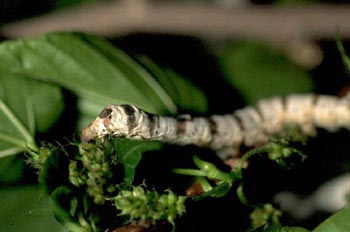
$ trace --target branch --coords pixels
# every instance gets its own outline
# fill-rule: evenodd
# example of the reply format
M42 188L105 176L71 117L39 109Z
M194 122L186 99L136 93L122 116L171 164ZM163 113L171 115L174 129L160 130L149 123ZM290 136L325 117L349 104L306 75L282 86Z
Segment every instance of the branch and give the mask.
M173 3L167 2L154 4L140 0L123 1L84 5L78 8L73 8L55 12L20 22L10 23L0 28L0 33L9 38L17 38L25 36L32 36L42 33L59 30L76 30L90 32L95 34L109 37L136 32L167 33L197 36L207 38L224 39L238 37L254 38L283 43L304 40L308 40L332 38L336 35L346 38L350 38L350 5L333 6L329 5L292 6L284 7L251 7L225 8L221 6L199 3Z

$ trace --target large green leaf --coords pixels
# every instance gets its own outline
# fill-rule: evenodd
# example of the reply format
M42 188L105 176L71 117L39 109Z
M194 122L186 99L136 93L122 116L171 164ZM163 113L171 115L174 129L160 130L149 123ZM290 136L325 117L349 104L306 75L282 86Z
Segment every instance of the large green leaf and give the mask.
M131 185L134 179L135 174L135 170L137 166L141 160L143 153L148 151L157 150L161 148L161 144L156 141L147 141L149 142L124 139L114 139L113 142L117 152L118 158L121 162L123 164L125 177L124 178L124 183Z
M14 42L6 42L0 45L0 57L3 62L0 63L0 71L5 71L18 74L19 73L35 79L45 80L54 83L58 84L74 92L76 95L93 103L94 107L91 112L83 112L89 115L96 115L106 104L119 104L123 103L130 104L135 104L151 112L167 112L176 113L176 107L170 98L159 84L139 65L124 53L103 40L81 34L61 33L53 33L32 39L28 39Z
M19 156L6 156L8 157L1 158L0 161L0 183L4 182L5 183L11 183L18 181L22 176L24 171L25 165L25 163L22 156L18 157Z
M35 130L34 111L30 91L28 87L29 81L22 78L13 74L1 73L0 80L0 99L13 111L20 122L24 125L31 135L33 135Z
M207 100L205 94L186 79L183 78L175 72L168 68L161 68L149 58L145 56L140 56L139 60L152 74L166 91L171 97L175 103L181 110L185 111L189 110L204 113L207 109Z
M0 157L4 157L6 156L15 154L25 149L27 145L30 149L37 149L33 138L29 131L25 127L14 114L0 98L0 153Z
M84 34L80 34L80 39L87 43L98 51L102 53L105 57L107 59L117 67L134 86L136 91L137 89L140 93L139 94L147 98L149 103L158 111L154 113L168 112L176 113L176 106L171 98L161 85L141 66L126 54L120 50L103 40L99 38Z
M218 53L221 66L228 81L240 91L248 103L253 103L262 98L264 98L279 95L286 95L295 92L310 92L312 89L312 81L306 72L292 63L277 50L262 44L251 42L242 42L222 48Z
M31 186L29 187L19 187L0 189L0 203L1 207L0 214L0 231L13 232L43 231L60 232L68 231L56 221L53 215L53 205L48 196L44 196L38 197L40 194L39 188L35 186Z
M328 231L337 232L346 232L350 230L350 207L346 207L344 208L333 215L320 224L320 225L313 230L313 232L330 232Z
M34 149L34 136L36 131L43 132L49 129L59 116L63 108L63 101L60 88L49 83L29 79L22 76L0 71L0 98L1 102L0 113L3 120L0 121L0 157L14 154L25 149L27 144Z
M43 132L47 131L58 118L63 109L63 99L60 87L54 85L49 83L30 79L22 76L4 72L0 72L0 97L15 114L32 135L34 135L35 131Z

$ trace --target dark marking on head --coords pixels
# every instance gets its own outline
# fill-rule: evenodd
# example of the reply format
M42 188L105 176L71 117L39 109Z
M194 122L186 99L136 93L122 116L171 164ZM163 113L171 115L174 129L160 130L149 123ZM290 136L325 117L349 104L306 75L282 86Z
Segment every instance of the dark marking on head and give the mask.
M102 119L105 118L111 114L112 110L113 109L108 108L104 108L106 109L103 109L99 115L99 119L100 118Z

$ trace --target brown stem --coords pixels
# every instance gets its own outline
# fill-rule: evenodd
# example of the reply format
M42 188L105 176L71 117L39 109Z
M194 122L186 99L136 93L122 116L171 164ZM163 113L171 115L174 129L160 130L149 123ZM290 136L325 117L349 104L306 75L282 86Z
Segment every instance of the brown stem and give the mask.
M130 1L109 2L97 4L89 4L76 8L67 9L19 22L11 23L3 26L0 30L1 34L10 38L17 38L25 36L31 36L55 30L77 30L90 32L100 35L110 37L135 32L165 33L191 35L209 38L221 39L239 37L245 37L262 39L274 42L280 42L284 43L294 41L332 38L336 35L346 38L350 36L350 5L317 5L278 7L271 6L259 7L235 7L230 8L217 5L192 2L188 3L184 2L179 3L173 2L152 3L140 0L128 0Z

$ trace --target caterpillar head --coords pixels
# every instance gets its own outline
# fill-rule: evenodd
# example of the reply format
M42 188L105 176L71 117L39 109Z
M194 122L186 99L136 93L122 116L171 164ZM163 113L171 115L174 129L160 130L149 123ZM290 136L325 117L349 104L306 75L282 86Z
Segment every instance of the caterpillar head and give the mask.
M134 113L137 108L133 106L127 105L110 105L103 109L97 118L86 127L82 131L81 138L83 142L87 142L93 140L97 138L102 138L108 135L112 135L116 137L123 137L127 136L130 129L130 118L134 117Z

